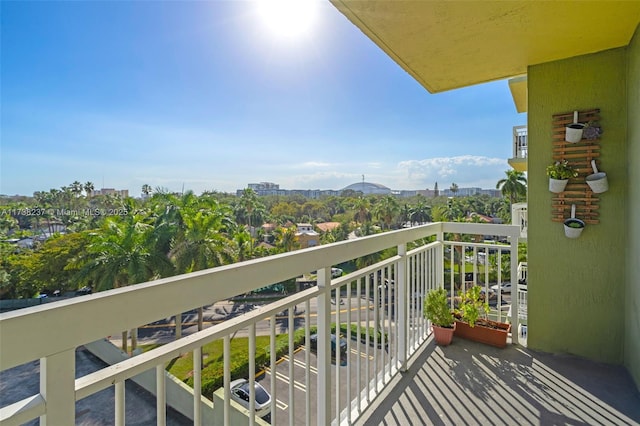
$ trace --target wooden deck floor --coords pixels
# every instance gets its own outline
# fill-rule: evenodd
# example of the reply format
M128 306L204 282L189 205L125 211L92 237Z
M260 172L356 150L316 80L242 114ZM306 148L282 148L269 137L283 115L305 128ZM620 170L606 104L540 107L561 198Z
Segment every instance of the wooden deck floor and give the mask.
M409 370L393 380L397 383L375 401L358 423L366 425L605 425L640 425L640 394L625 368L592 362L578 357L538 353L516 345L510 345L505 349L498 349L455 338L451 346L442 349L430 341L410 366Z

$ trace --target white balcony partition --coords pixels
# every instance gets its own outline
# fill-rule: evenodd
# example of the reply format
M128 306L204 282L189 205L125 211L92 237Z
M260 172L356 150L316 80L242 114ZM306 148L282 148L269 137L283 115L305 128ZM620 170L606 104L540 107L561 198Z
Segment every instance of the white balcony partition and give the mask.
M224 339L224 374L222 403L215 406L222 423L229 424L236 414L230 415L229 385L231 378L229 341L238 334L248 335L250 356L249 380L258 374L256 340L257 328L266 329L270 338L269 363L260 366L266 375L262 385L272 393L272 424L353 424L390 381L392 377L410 365L412 356L429 336L429 325L422 315L423 300L429 291L442 286L457 290L466 282L467 275L456 271L473 270L472 282L488 286L489 280L488 264L504 272L496 274L499 283L507 273L512 283L517 282L517 246L520 230L517 226L456 223L435 223L249 261L11 312L0 315L0 371L39 359L42 373L39 394L0 408L0 426L19 424L41 416L41 424L74 424L76 401L115 385L117 398L113 411L118 424L124 422L124 382L141 372L155 369L157 373L157 424L164 425L166 421L163 376L165 363L182 354L191 353L199 359L202 346L216 340ZM275 283L314 270L318 270L318 285L192 334L75 380L73 354L77 347L108 335L115 330L126 330ZM371 255L392 248L396 254L384 260L332 280L330 267L346 261ZM275 322L287 311L286 323L280 325L281 333L289 334L290 349L281 359L275 359ZM297 327L304 335L305 347L293 351L294 332ZM312 357L309 344L311 327L317 328L317 349ZM288 375L288 391L279 391L276 381L281 374ZM513 304L510 319L517 329L519 316L517 304ZM483 236L499 237L509 244L483 243ZM43 322L62 332L49 334L40 333ZM249 409L247 424L262 423ZM338 336L333 350L330 336L334 326ZM278 407L287 405L288 416L280 415ZM255 406L255 393L251 391L249 407ZM201 381L199 370L194 372L195 384ZM341 348L340 339L346 339L346 354ZM495 315L505 320L499 306ZM312 413L311 400L318 403ZM517 343L517 332L511 338ZM309 315L313 306L316 315Z
M520 227L520 239L526 239L528 231L528 216L527 203L514 203L511 207L511 218L512 216L511 224L516 225Z
M513 158L522 159L526 159L528 154L528 130L526 125L522 125L518 126L513 126Z

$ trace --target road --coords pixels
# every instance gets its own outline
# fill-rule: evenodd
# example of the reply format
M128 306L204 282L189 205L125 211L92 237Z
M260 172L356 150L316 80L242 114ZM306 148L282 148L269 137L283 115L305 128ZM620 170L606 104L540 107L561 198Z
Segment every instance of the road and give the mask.
M317 400L317 379L318 375L316 354L309 350L309 372L308 383L306 376L306 347L301 347L296 350L291 364L290 359L287 355L279 360L274 372L266 368L260 379L263 386L270 392L272 376L275 380L275 394L271 397L276 399L276 412L271 414L271 423L276 425L295 424L305 424L307 415L309 413L310 424L316 424ZM364 344L360 343L360 351L357 350L357 341L350 340L351 347L346 360L342 359L338 367L334 361L331 366L331 381L335 384L336 376L336 370L339 370L340 389L341 393L337 395L332 391L331 411L332 419L336 412L336 401L340 400L340 410L344 410L347 404L348 396L352 399L363 389L374 374L374 354L380 359L383 350L369 347L368 355ZM360 368L360 385L357 381L356 368ZM307 412L307 394L309 398L309 407ZM347 388L351 390L347 396Z
M204 308L203 317L203 324L205 328L251 311L264 304L273 303L272 299L263 303L236 301L221 301ZM139 344L166 343L175 340L175 317L169 317L138 328L138 336ZM370 321L373 327L374 315L374 310L368 307L368 299L364 297L360 298L360 310L357 305L358 295L351 297L351 322L357 321L357 314L359 309L361 322ZM182 314L182 334L187 335L197 332L197 311L193 310ZM296 306L294 318L294 330L304 326L304 303ZM288 332L288 315L283 313L276 316L277 325L276 330L277 334ZM256 335L270 335L270 322L266 320L256 324ZM347 304L346 298L342 298L339 302L340 314L340 322L346 322ZM317 316L317 299L310 299L310 316L313 325ZM120 332L114 331L110 340L116 345L120 337ZM335 320L336 305L332 303L332 316ZM237 336L246 335L246 331L240 331Z

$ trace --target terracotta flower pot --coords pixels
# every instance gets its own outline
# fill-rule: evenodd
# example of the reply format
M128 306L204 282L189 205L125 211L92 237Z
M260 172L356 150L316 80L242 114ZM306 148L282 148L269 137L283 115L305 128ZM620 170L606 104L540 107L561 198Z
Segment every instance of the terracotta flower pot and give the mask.
M486 322L496 328L494 328L485 326L477 323L474 327L470 327L466 322L456 321L454 336L475 341L497 347L502 348L506 347L507 336L511 328L511 324L496 322L487 320Z
M442 346L446 346L450 344L452 340L456 326L455 322L453 327L449 328L437 326L432 324L431 326L434 336L434 338L437 344Z

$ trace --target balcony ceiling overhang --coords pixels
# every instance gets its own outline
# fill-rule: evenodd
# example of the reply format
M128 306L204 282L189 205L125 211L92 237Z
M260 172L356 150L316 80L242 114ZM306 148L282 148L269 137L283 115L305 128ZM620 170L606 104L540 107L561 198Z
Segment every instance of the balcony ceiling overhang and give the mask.
M434 93L500 79L526 74L528 66L595 52L627 45L640 21L640 1L471 1L331 0L334 6L430 92Z
M514 102L517 112L522 113L527 111L528 98L527 97L527 76L520 76L513 78L509 79L508 83Z

